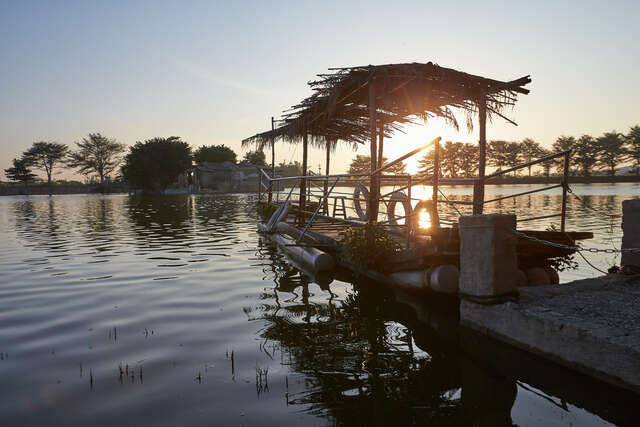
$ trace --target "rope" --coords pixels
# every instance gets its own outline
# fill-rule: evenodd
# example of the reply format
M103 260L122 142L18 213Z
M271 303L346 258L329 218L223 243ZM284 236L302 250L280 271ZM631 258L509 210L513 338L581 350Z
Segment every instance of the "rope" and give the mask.
M585 256L581 253L583 252L578 252L578 253L586 263L596 270L603 274L608 274L608 272L604 271L597 267L587 260Z

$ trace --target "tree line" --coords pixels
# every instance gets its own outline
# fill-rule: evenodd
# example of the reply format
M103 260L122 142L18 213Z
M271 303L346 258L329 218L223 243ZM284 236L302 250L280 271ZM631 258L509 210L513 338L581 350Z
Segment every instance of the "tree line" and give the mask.
M487 143L487 164L501 170L521 165L554 153L571 150L571 173L584 176L590 176L597 171L603 171L609 175L614 175L617 167L626 162L632 162L636 175L640 175L640 126L630 127L629 133L607 132L598 137L583 135L578 138L571 136L560 136L553 144L551 150L544 148L537 142L529 138L518 141L493 140ZM472 177L477 174L479 151L477 144L448 141L440 146L439 155L440 177ZM419 177L426 177L433 174L435 150L429 150L419 162ZM537 165L544 176L549 177L553 169L562 174L563 166L562 159L555 159ZM532 175L533 165L526 168L528 176ZM519 170L512 173L517 176Z
M43 141L36 142L19 157L12 160L12 167L3 170L10 181L25 183L36 181L37 177L31 168L40 170L46 174L48 186L52 185L54 170L62 168L72 169L85 176L94 179L103 185L117 172L116 179L136 187L148 190L159 189L163 190L177 179L179 175L192 166L193 162L200 164L207 162L237 162L237 155L232 149L224 145L202 146L193 151L190 145L177 136L152 138L128 147L124 144L98 133L91 133L76 144L75 150L63 143ZM261 151L250 151L244 154L243 160L255 165L266 165L265 153Z

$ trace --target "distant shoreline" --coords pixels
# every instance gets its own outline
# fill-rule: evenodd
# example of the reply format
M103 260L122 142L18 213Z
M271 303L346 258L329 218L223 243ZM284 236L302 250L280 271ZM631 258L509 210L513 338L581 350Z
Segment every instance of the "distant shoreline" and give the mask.
M128 186L120 184L113 184L103 189L98 185L90 185L74 184L70 185L62 184L55 184L51 186L51 195L80 194L121 194L130 192ZM46 195L50 194L48 185L44 184L30 185L1 184L0 187L0 196L35 195ZM555 184L559 183L561 178L557 176L553 176L548 178L539 176L531 177L508 177L503 176L492 179L486 185L538 184ZM569 183L578 184L623 183L640 183L640 176L597 176L593 177L575 176L569 177ZM216 194L225 193L252 193L255 191L215 191ZM473 184L469 183L449 184L440 184L444 186L468 186Z

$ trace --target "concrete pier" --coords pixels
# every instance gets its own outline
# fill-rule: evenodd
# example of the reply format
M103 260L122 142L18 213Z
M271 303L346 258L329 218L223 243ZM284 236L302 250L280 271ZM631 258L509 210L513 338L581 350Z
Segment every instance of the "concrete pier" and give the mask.
M514 290L516 273L511 280L508 273L517 268L517 263L508 253L513 244L506 236L506 243L497 240L511 224L515 226L515 219L485 216L462 217L460 222L461 248L473 248L472 253L461 250L460 299L460 321L462 325L606 382L640 394L640 273L640 254L624 252L622 259L623 273L592 279L580 280L560 285L517 287L517 297L510 301L499 301L510 290ZM640 199L623 202L623 248L640 248ZM464 243L469 239L478 239L478 242Z
M461 297L479 303L495 303L515 296L518 279L516 244L517 238L512 232L516 227L516 215L491 214L485 215L460 216L460 271L459 288Z
M640 199L627 200L622 202L622 208L623 212L622 225L623 230L622 249L640 248ZM640 273L640 252L630 253L631 252L624 253L623 251L621 262L622 269L633 270Z
M545 357L568 367L598 378L613 385L622 387L640 393L640 310L640 276L611 275L606 277L576 281L569 284L519 288L519 301L493 305L482 305L461 299L460 314L462 324L523 349Z

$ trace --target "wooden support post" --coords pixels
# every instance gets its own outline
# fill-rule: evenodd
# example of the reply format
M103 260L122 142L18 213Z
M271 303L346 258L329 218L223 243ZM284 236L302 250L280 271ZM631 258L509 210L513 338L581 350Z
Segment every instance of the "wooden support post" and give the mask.
M439 160L440 148L440 144L438 140L434 146L434 160L433 177L432 194L432 198L433 206L434 210L437 210L438 190L440 169Z
M375 88L373 79L369 83L369 108L370 130L370 168L371 172L370 181L369 200L367 212L368 217L368 221L370 224L377 223L379 190L377 184L377 175L373 174L377 167L377 158L378 154L377 149L376 128L377 130L376 121Z
M306 210L306 189L307 183L305 178L302 178L300 184L299 210L299 214L298 219L300 225L304 224L304 213L302 212ZM303 150L302 175L306 177L308 172L307 173L308 143L308 137L306 129L303 135Z
M411 236L413 225L419 222L419 217L417 220L413 215L415 212L411 208L410 212L405 212L405 221L407 236L406 235L407 240L406 245L407 249L410 249L411 243ZM412 207L412 179L411 175L408 175L407 182L407 194L409 206Z
M484 182L486 162L486 118L487 112L486 107L486 98L483 92L478 102L479 126L479 157L478 178L474 184L473 205L473 214L478 215L483 213L484 195Z
M381 119L380 125L378 130L379 134L378 145L379 145L378 150L378 155L377 166L380 167L383 165L383 155L384 133L384 124Z
M275 178L275 152L274 150L275 140L272 136L270 143L271 141L271 178ZM269 189L268 200L269 204L271 204L273 195L272 196L273 188L273 184L271 181ZM275 128L275 121L273 116L272 115L271 120L272 132Z
M329 176L330 172L330 155L333 142L332 140L326 140L326 152L325 175ZM328 179L324 179L324 205L323 207L325 215L329 215L328 200L327 196L328 190Z
M561 220L561 231L564 232L565 230L566 208L567 198L568 185L570 164L570 151L567 151L564 155L563 182L562 180L562 197Z

